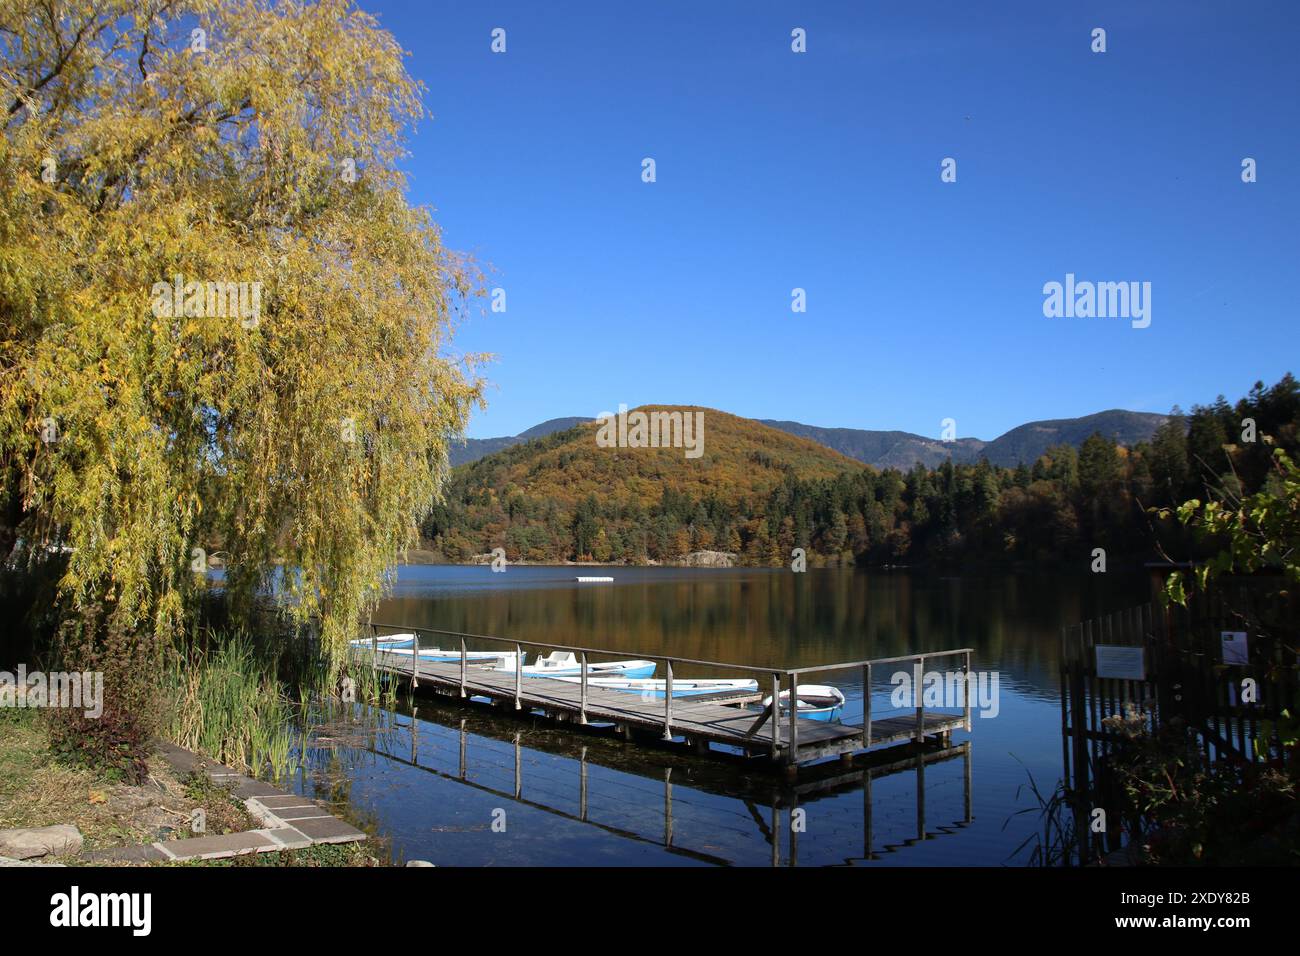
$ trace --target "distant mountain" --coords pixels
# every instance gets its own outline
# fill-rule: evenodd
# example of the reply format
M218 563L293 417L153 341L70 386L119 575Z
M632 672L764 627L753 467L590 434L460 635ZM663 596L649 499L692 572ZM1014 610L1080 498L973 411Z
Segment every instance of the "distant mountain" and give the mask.
M583 423L593 421L591 417L563 417L549 420L536 425L517 435L480 439L466 439L462 442L454 443L449 453L450 463L453 467L475 461L508 447L536 438L540 438L558 431L562 431Z
M881 469L890 468L909 470L918 461L928 467L934 467L950 457L957 461L978 460L980 450L987 444L979 439L965 438L945 442L902 431L880 431L845 428L824 428L791 421L759 420L765 425L815 441L847 456Z
M970 463L986 456L991 464L1013 467L1022 462L1030 465L1052 445L1067 444L1078 446L1096 431L1127 447L1150 438L1168 416L1122 410L1109 410L1078 418L1038 421L1021 425L990 441L962 437L949 443L902 431L881 431L841 428L826 428L787 421L761 420L763 424L816 441L855 459L880 468L910 469L918 462L928 467L934 467L950 457L957 463Z
M1077 418L1031 422L1014 428L986 445L983 451L991 463L1011 467L1023 462L1031 465L1050 445L1069 444L1078 447L1096 431L1126 448L1151 439L1155 432L1167 419L1166 415L1113 409Z
M1067 443L1077 447L1095 431L1127 447L1149 439L1168 416L1115 409L1076 418L1038 421L1023 424L990 441L973 438L959 438L949 443L908 432L819 427L791 421L755 420L762 424L815 442L848 457L880 469L892 468L907 471L918 462L932 468L951 457L955 463L972 463L986 456L991 464L1013 467L1023 461L1030 465L1052 445ZM548 420L514 436L467 440L452 447L450 458L453 466L470 463L508 447L594 421L589 417L565 417Z

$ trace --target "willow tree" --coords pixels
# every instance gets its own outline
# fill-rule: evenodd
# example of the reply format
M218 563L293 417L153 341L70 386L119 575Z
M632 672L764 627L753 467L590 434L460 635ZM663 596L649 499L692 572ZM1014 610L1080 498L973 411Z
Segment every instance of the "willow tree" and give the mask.
M450 330L479 283L471 265L447 250L427 210L409 205L399 164L407 131L423 116L422 87L408 75L395 39L346 0L75 0L0 0L0 424L4 551L58 544L68 552L60 599L70 612L96 608L105 627L166 642L192 620L211 555L224 561L232 606L241 611L277 581L287 615L318 619L335 658L441 489L448 445L481 395L473 358L450 353Z

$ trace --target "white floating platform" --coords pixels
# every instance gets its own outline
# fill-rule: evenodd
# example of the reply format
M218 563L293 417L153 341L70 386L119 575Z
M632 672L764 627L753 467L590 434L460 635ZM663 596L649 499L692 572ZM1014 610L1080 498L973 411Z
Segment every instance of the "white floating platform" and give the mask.
M615 579L611 576L577 576L576 581L580 583L612 583Z

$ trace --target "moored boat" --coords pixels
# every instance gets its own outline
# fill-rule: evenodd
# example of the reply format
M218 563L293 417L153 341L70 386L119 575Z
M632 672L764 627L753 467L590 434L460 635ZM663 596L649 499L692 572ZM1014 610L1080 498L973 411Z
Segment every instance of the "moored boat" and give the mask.
M414 634L409 633L378 635L374 637L354 639L349 643L353 646L360 648L372 648L377 647L382 650L387 650L400 647L410 647L414 640Z
M838 688L828 685L818 685L810 684L798 686L797 712L799 717L816 720L829 721L838 717L845 703L845 696ZM790 691L786 690L780 693L782 715L788 715ZM761 703L764 708L771 706L772 699L769 694Z
M370 649L389 654L411 656L413 649L414 635L409 633L379 636L376 640L360 639L349 643L358 650ZM437 663L457 663L463 658L460 650L423 647L419 649L419 660ZM466 651L464 656L468 663L487 664L509 660L513 661L516 655L515 651Z
M539 657L533 665L526 665L521 668L524 677L565 677L582 675L582 666L574 653L562 651L553 651L543 657ZM619 660L615 661L589 662L586 669L588 677L596 675L608 677L616 676L626 678L647 678L652 676L656 667L655 662L646 660ZM504 659L499 666L501 670L512 671L516 668L513 659Z
M673 698L719 693L757 693L758 681L739 679L673 679ZM667 691L667 682L663 679L644 679L588 677L588 687L640 694L644 697L663 699ZM581 676L555 678L576 684L581 681Z

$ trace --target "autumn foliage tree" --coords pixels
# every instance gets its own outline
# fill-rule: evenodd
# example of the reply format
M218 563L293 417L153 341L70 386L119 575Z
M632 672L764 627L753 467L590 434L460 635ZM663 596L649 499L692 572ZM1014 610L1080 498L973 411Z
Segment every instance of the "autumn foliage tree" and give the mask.
M461 432L480 391L473 358L453 358L448 349L453 320L479 286L473 268L447 250L427 210L409 205L398 164L409 128L424 115L420 86L407 74L396 40L347 0L0 0L0 500L0 551L34 562L54 543L70 549L59 592L67 615L94 615L103 631L166 643L191 622L210 554L221 553L232 608L247 611L254 595L273 586L288 594L281 607L298 621L320 618L325 645L337 656L441 489L450 437Z

